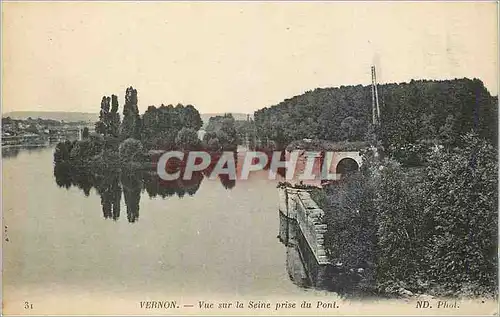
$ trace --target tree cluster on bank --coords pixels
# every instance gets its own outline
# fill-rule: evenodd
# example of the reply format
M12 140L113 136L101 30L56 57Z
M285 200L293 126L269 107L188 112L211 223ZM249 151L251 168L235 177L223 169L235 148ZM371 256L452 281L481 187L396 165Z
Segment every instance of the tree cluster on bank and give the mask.
M235 150L238 143L240 144L236 128L236 121L230 112L226 114L212 117L210 118L207 126L205 135L203 137L204 142L206 143L209 150L215 151L224 149L227 150Z
M213 127L205 137L205 142L202 142L198 136L198 132L203 124L201 117L197 109L191 105L174 105L149 106L143 114L139 114L137 90L130 86L126 91L122 114L120 116L118 97L115 95L102 97L100 108L99 120L95 125L95 134L87 130L83 131L83 140L71 142L62 142L57 145L53 160L58 161L70 160L79 164L88 165L98 165L104 168L110 164L119 162L134 163L148 160L147 153L151 150L199 150L203 148L217 150L236 148L237 137L234 118L230 115L224 116L222 120L217 117L209 122L209 127ZM221 127L215 128L217 121L221 121Z
M386 150L405 161L404 153L418 152L431 142L448 145L456 145L461 141L460 136L472 130L480 136L495 144L497 139L497 97L492 97L479 79L456 79L443 81L425 80L413 80L409 83L378 85L381 114L381 127L378 132L372 125L372 97L371 86L342 86L338 88L316 89L283 101L277 105L261 109L254 113L257 137L265 143L270 139L284 146L292 141L307 138L334 141L370 141L372 133L376 131Z

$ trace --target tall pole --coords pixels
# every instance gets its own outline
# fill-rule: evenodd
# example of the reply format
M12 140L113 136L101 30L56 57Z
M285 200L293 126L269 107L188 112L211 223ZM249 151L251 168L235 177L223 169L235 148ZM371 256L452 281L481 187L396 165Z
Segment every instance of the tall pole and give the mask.
M373 74L375 85L375 97L376 101L377 115L377 121L380 125L380 109L379 105L378 88L378 84L376 78L376 73L375 66L373 66Z
M372 124L375 125L377 124L376 115L376 110L375 91L375 87L374 76L374 72L375 70L373 65L371 68L372 86L371 84L372 92Z
M380 110L377 85L376 74L375 66L371 66L372 84L372 122L375 126L376 125L380 124Z

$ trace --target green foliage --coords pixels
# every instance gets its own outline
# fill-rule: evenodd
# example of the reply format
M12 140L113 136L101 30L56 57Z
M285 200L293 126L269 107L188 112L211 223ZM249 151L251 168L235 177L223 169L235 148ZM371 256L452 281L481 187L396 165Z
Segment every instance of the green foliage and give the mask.
M70 160L70 154L74 144L73 142L67 140L64 142L59 142L56 146L54 153L54 162L57 163L62 162L66 162Z
M462 135L472 130L476 131L480 136L495 144L497 136L497 99L491 96L479 79L458 79L441 81L413 80L409 83L379 85L382 130L378 132L386 148L390 145L399 148L407 144L414 144L431 139L438 139L440 143L452 144ZM257 137L265 143L269 140L274 140L281 144L305 138L339 141L348 139L350 141L369 140L374 131L370 131L371 115L371 87L358 85L335 88L317 89L283 101L277 105L261 109L254 113Z
M144 114L142 118L143 123L142 140L148 149L170 149L175 147L175 138L182 128L187 128L197 132L202 127L202 121L199 112L191 105L184 106L179 103L176 107L162 105L158 109L154 106L150 106Z
M116 137L119 136L120 117L118 111L118 100L116 95L112 95L111 98L103 95L101 102L101 108L99 117L99 121L95 125L95 132L104 136L111 135ZM111 104L111 110L110 107L110 102Z
M100 154L104 145L97 139L85 139L80 141L75 141L71 149L70 154L70 159L75 161L79 161L81 163L87 164L89 159L96 155Z
M328 205L328 198L324 190L318 188L314 188L310 190L310 196L313 201L317 204L319 208L323 209L327 207Z
M119 135L121 121L120 120L120 116L118 110L119 105L118 102L118 98L116 95L112 95L111 98L111 109L109 121L109 128L108 130L109 134L115 137L118 137Z
M290 142L286 149L288 151L298 150L315 151L358 151L363 150L369 147L371 145L367 142L360 141L354 142L349 142L345 141L339 142L334 142L323 140L314 139L312 140L298 140Z
M326 189L326 200L325 205L329 206L325 215L325 220L328 226L328 231L325 237L325 242L327 246L327 252L331 259L336 263L342 263L343 266L349 268L361 268L368 269L373 268L375 253L375 214L373 210L374 203L373 194L372 183L367 181L366 177L360 173L356 173L348 178L333 184Z
M350 116L346 118L341 122L340 128L342 131L342 135L343 139L348 141L351 140L357 140L361 139L361 134L362 128L361 121L354 118L354 117Z
M194 106L190 105L188 105L184 107L183 108L181 104L181 107L178 111L181 121L182 126L188 128L192 129L196 131L200 130L203 124L203 122L200 115L198 111Z
M103 96L101 102L101 108L99 117L99 121L96 123L95 127L96 133L104 135L107 135L109 131L110 119L109 115L110 107L110 98L105 96Z
M27 127L29 128L26 128L26 132L32 133L35 134L39 134L39 131L35 124L31 124Z
M217 143L220 145L221 149L227 150L231 150L236 148L238 143L239 143L236 128L236 122L231 114L224 114L223 116L219 116L211 117L207 126L206 130L207 132L204 137L204 143L209 144L211 139L217 138Z
M127 163L128 163L140 160L143 154L143 148L142 143L138 140L131 138L129 138L125 140L119 145L119 156L121 161Z
M462 139L464 147L450 152L438 152L434 154L427 172L428 183L425 194L426 200L425 210L432 221L433 233L426 248L425 257L428 263L429 273L434 283L444 284L449 288L458 289L465 283L473 283L494 290L496 282L497 266L498 194L498 177L497 150L490 144L473 135L469 134Z
M214 138L210 138L207 143L207 146L208 150L213 151L220 151L221 149L221 143L217 137L215 136Z
M429 155L427 167L406 168L395 161L374 156L372 151L365 151L361 172L350 176L326 188L327 202L324 207L328 230L324 237L328 255L335 261L341 262L349 268L365 267L366 274L372 281L372 286L383 291L397 290L401 287L419 292L436 292L449 294L466 291L472 293L494 292L497 286L498 174L497 149L478 135L468 134L459 140L461 147L450 149L441 148ZM325 200L321 197L315 201Z
M423 189L425 185L424 180L419 173L411 171L391 162L386 162L383 167L376 191L377 229L377 238L378 242L376 255L377 261L377 278L379 282L378 286L384 289L391 286L400 281L404 282L404 286L414 290L419 288L419 281L424 280L426 264L423 260L424 256L424 247L428 240L429 233L428 220L424 212L424 204Z
M236 136L238 144L244 144L242 143L248 140L250 149L254 149L255 148L256 138L256 129L254 121L250 119L246 119L248 120L236 120L235 123L235 127L237 136Z
M200 147L201 142L195 130L190 128L182 128L178 133L176 137L175 142L177 146L179 149L188 150L192 150L199 149Z
M137 95L137 90L132 87L128 87L126 91L124 108L123 109L123 120L121 124L120 133L122 139L133 138L139 139L141 132L141 117L140 119L137 103L138 102Z

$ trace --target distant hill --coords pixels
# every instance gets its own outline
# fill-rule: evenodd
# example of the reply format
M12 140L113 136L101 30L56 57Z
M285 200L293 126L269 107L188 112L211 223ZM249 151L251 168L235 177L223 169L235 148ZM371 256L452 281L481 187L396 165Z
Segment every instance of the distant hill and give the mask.
M83 121L90 121L94 122L98 120L99 116L99 113L75 112L60 112L38 111L14 111L2 114L2 117L10 117L13 119L20 119L24 120L30 117L34 119L39 118L45 119L49 119L68 122ZM200 114L205 126L208 124L209 118L219 115L223 115L223 113L204 113ZM236 120L247 120L247 114L243 113L232 113L232 114ZM250 114L250 117L253 118L253 114Z
M208 124L208 122L211 117L220 116L224 115L224 113L204 113L200 114L201 118L203 121L203 128L205 128ZM236 120L247 120L247 114L245 113L231 113L235 119ZM248 115L253 119L253 113Z
M70 122L85 121L89 121L93 122L97 121L99 117L99 113L75 112L49 111L15 111L2 114L2 117L11 117L12 119L25 120L29 117L33 119L41 118L44 119L50 119L60 121Z
M381 133L385 144L399 145L412 144L434 140L451 143L460 141L460 137L472 130L495 144L498 130L497 116L498 110L498 98L491 96L481 80L464 78L451 80L412 80L408 83L391 83L377 85L380 103L381 123ZM372 120L372 86L357 85L332 88L320 88L286 99L278 104L258 110L254 113L258 134L261 139L272 139L279 136L282 143L307 138L334 141L363 141L371 134L370 127Z

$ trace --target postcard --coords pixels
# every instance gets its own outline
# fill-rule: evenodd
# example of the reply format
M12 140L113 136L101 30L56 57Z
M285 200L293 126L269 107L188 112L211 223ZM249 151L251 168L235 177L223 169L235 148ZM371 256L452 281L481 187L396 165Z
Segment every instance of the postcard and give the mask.
M2 1L2 315L399 315L498 315L498 2L287 1Z

